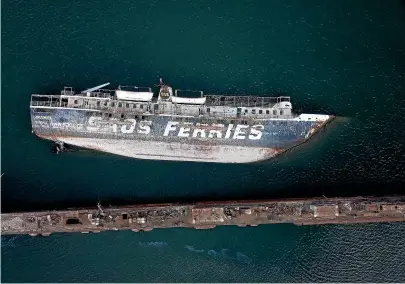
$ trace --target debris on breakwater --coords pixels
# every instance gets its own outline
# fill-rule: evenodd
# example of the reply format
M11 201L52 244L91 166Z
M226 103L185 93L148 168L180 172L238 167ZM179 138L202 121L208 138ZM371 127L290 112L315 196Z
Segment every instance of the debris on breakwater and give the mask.
M304 199L262 200L218 202L204 202L189 204L154 204L102 207L100 203L92 208L81 208L56 211L2 213L1 235L24 234L46 236L56 232L80 232L84 233L114 230L150 231L156 228L191 227L198 229L207 229L222 225L255 226L263 224L288 223L299 225L339 224L405 221L405 196L387 197L318 198ZM157 243L152 245L161 246L165 244ZM191 245L188 250L192 250Z

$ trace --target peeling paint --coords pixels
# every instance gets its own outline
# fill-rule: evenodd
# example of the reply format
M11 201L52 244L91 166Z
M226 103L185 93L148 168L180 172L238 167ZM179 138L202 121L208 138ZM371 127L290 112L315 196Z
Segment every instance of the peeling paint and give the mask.
M185 161L199 161L223 163L247 163L270 159L307 141L335 117L327 115L310 114L292 115L290 102L283 101L286 97L278 98L207 96L207 105L178 105L167 102L141 102L117 101L111 91L95 92L89 96L72 95L71 90L65 91L62 103L61 96L47 96L51 98L48 103L45 95L33 95L45 100L31 101L31 118L33 133L44 139L62 142L80 147L134 158ZM240 103L241 107L235 105Z

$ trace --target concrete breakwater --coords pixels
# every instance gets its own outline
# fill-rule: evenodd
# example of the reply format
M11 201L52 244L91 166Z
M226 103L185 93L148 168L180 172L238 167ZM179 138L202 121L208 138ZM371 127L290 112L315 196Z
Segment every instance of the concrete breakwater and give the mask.
M80 232L85 233L118 230L149 231L155 228L188 227L199 229L207 229L222 225L255 226L263 224L290 223L299 225L340 224L380 222L390 222L405 221L405 196L393 196L389 197L367 197L333 198L291 199L267 200L257 200L210 202L204 202L189 204L173 203L118 206L110 206L105 208L100 204L91 208L75 208L67 210L5 213L1 213L1 235L23 234L48 236L52 233Z

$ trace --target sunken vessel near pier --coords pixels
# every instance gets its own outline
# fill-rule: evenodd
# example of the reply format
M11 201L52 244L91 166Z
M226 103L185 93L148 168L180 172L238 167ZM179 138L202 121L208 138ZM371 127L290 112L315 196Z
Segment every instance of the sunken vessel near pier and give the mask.
M114 89L106 89L108 83L77 93L70 87L65 87L59 95L36 94L31 95L30 112L33 131L38 137L56 142L55 152L59 152L70 147L100 151L133 158L143 159L227 163L247 163L268 160L305 142L335 118L331 115L321 114L294 114L289 96L272 97L268 96L234 95L205 95L202 91L182 90L174 90L160 79L156 95L150 87L120 86Z

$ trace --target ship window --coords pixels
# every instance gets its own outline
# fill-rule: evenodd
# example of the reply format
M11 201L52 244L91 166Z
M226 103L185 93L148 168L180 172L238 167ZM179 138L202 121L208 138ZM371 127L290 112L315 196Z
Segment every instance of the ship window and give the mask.
M115 105L114 101L113 103L112 101L111 106L114 107Z
M129 104L126 104L126 108L129 108L130 107Z
M74 104L78 104L78 100L74 100Z
M140 119L144 120L145 118L145 116L141 116L143 117Z
M259 110L259 114L262 114L262 110Z
M120 103L119 102L118 107L122 107L122 104Z
M100 101L97 101L97 106L100 106Z
M252 114L256 114L256 110L254 109L252 109Z
M280 110L280 115L283 115L283 110Z
M124 118L126 116L123 114L121 114L121 118Z
M277 115L277 110L273 110L273 115Z
M270 112L270 110L266 110L266 114L269 114Z
M138 117L139 116L135 115L135 119L138 119Z
M143 105L141 104L140 103L140 108L143 109Z
M124 213L123 215L122 213L122 219L124 220L128 219L128 215Z
M108 103L106 102L104 102L104 106L107 106Z
M136 104L133 104L133 108L136 108Z
M207 108L207 113L210 113L210 108Z
M110 112L108 115L111 119L112 115Z

